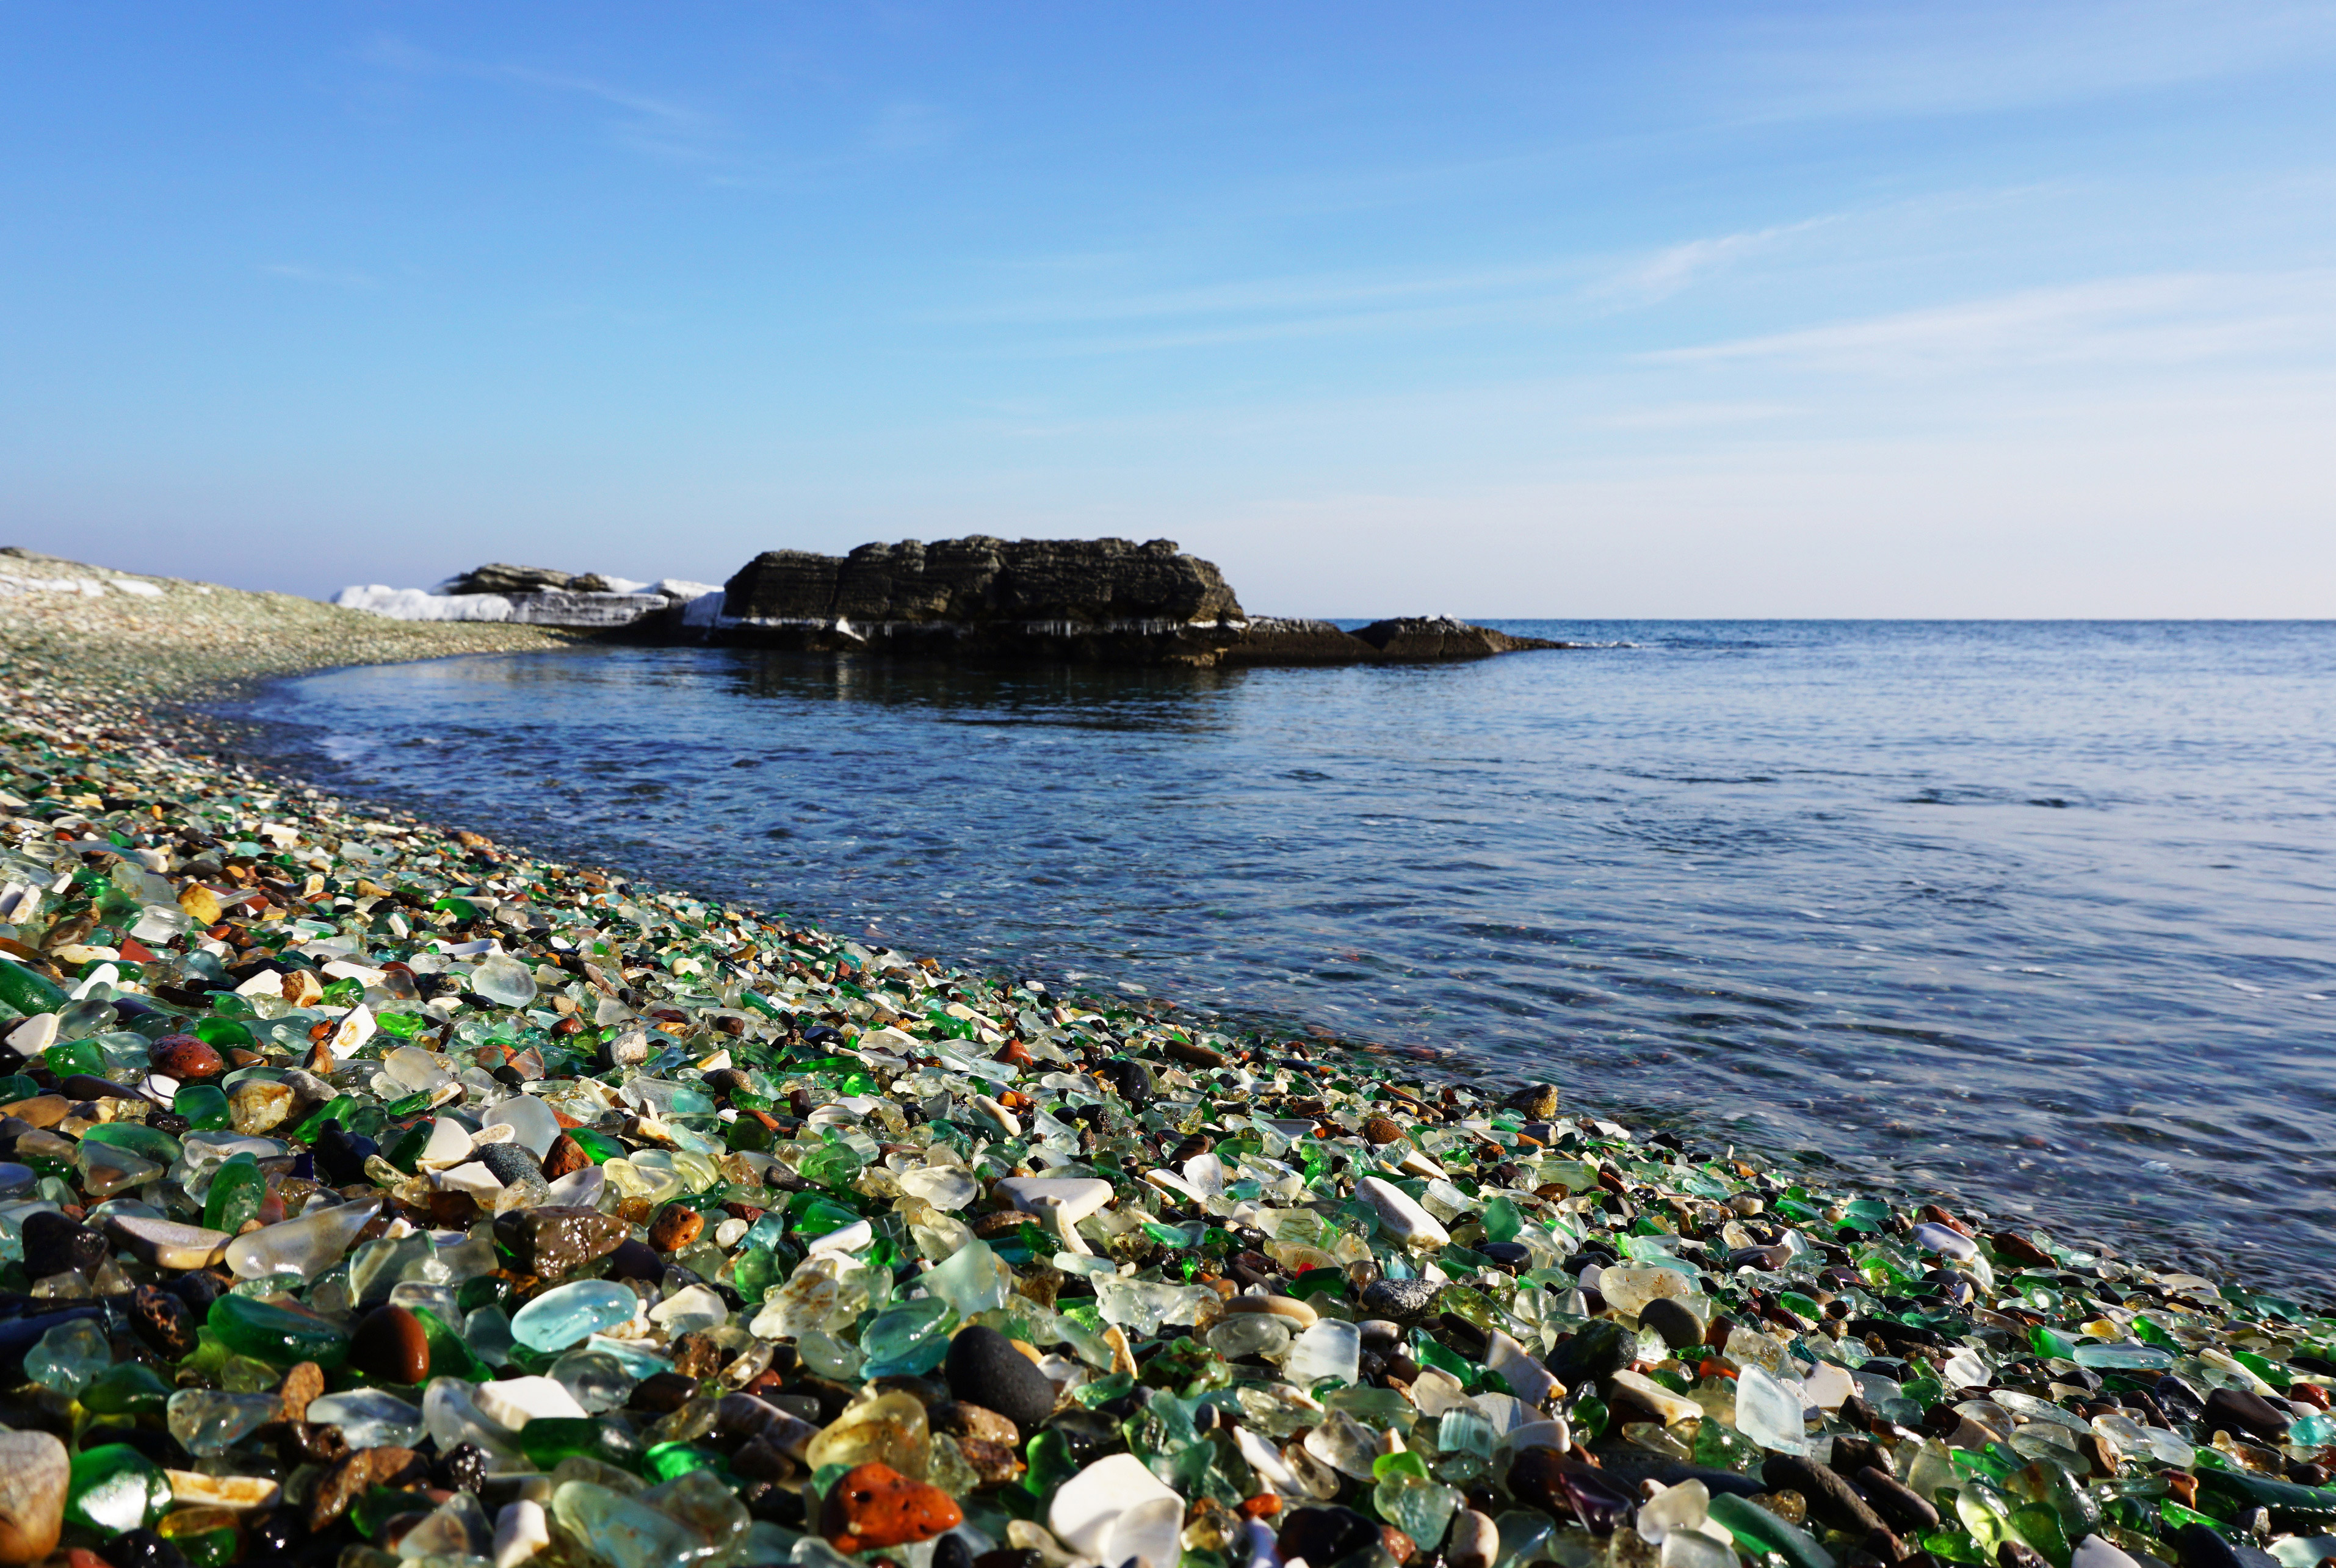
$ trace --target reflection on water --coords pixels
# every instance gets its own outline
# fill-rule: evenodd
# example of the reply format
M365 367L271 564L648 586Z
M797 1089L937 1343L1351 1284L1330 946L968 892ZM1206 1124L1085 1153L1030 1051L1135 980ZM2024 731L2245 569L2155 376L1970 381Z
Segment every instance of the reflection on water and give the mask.
M2296 625L1511 624L1514 630L1632 646L1450 667L1280 671L978 671L714 650L587 649L336 672L279 687L268 705L285 755L336 787L388 797L556 852L773 905L884 943L1422 1050L1452 1050L1513 1077L1554 1077L1578 1105L1691 1122L1771 1151L1814 1151L1876 1180L1975 1193L1988 1207L2103 1237L2170 1240L2192 1263L2289 1280L2325 1269L2336 1123L2331 781L2336 771L2336 627Z

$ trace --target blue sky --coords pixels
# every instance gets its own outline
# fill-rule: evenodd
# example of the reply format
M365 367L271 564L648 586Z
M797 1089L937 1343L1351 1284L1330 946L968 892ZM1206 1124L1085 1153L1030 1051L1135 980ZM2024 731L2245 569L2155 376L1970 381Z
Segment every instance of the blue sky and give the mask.
M1167 536L1222 563L1252 611L1343 615L2323 615L2336 603L2336 5L2031 3L2015 5L0 5L0 538L105 563L322 595L351 581L420 585L486 558L719 581L757 549L959 534Z

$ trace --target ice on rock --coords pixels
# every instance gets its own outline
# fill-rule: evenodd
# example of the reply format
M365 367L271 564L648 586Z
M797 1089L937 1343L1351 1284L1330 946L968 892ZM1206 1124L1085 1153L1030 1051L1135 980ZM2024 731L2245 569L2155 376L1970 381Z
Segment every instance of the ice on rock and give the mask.
M1118 1454L1095 1461L1064 1483L1048 1509L1047 1524L1052 1533L1083 1556L1098 1563L1119 1565L1134 1561L1138 1568L1177 1568L1184 1506L1183 1498L1158 1481L1142 1461L1131 1454Z
M1807 1448L1801 1385L1777 1378L1755 1364L1742 1366L1736 1385L1734 1425L1744 1436L1766 1447L1791 1456L1806 1456Z

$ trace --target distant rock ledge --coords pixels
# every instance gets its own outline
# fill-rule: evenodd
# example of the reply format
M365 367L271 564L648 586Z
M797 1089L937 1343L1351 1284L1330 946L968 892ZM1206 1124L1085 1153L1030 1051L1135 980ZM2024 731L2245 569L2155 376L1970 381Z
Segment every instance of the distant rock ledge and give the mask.
M857 652L970 663L1066 663L1231 667L1439 662L1573 645L1506 634L1447 618L1403 618L1348 631L1327 621L1248 617L1217 567L1163 540L1008 541L979 535L932 542L867 543L841 557L784 549L757 555L720 588L670 579L653 584L499 563L474 569L427 592L376 587L345 589L335 603L402 619L510 620L582 630L625 640L693 642L827 653Z

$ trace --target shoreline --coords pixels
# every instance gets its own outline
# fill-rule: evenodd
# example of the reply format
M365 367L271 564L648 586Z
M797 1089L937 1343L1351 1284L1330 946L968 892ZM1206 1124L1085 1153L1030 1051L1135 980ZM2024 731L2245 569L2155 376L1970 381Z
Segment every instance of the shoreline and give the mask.
M1275 1041L871 949L764 911L639 885L268 777L214 754L220 726L183 707L219 688L349 664L567 645L572 638L498 623L373 623L313 602L143 578L157 592L0 598L0 745L12 868L42 856L63 884L10 933L12 1004L102 985L117 1004L102 1047L83 1018L25 1063L15 1159L73 1136L66 1193L11 1186L29 1287L39 1203L115 1249L78 1295L123 1320L112 1371L151 1364L217 1381L229 1349L343 1393L352 1367L393 1390L450 1376L473 1389L557 1376L560 1354L588 1343L630 1383L616 1415L496 1402L396 1443L360 1420L274 1422L339 1432L344 1454L327 1461L258 1420L215 1449L252 1488L225 1488L151 1404L101 1411L86 1381L8 1410L0 1423L190 1480L130 1524L79 1508L67 1529L150 1527L219 1492L235 1556L358 1542L343 1514L366 1485L436 1486L571 1552L611 1524L696 1529L718 1479L745 1562L803 1561L797 1537L895 1549L926 1538L853 1510L830 1466L887 1459L976 1546L1105 1563L1329 1566L1374 1544L1290 1534L1341 1506L1454 1568L1597 1560L1679 1531L1690 1568L1775 1553L1795 1565L2043 1560L2084 1568L2205 1563L2273 1537L2336 1531L2336 1493L2320 1493L2336 1421L2314 1415L2336 1388L2336 1327L2304 1307L2089 1254L1932 1205L1896 1207L1776 1164L1570 1113L1557 1086L1421 1081L1416 1064L1319 1041ZM471 1273L392 1304L341 1257L399 1237ZM285 1152L259 1155L249 1206L213 1208L227 1165L189 1157L212 1117ZM1139 1470L1180 1503L1172 1539L1086 1428L1124 1417ZM1932 1527L1856 1475L1869 1457L1925 1494L1962 1493ZM202 1285L297 1271L282 1322ZM469 1514L414 1490L412 1511L468 1547ZM1038 1403L1018 1353L1000 1366L981 1334L1026 1343L1050 1389ZM164 1244L133 1203L176 1222L238 1221ZM539 1345L547 1313L573 1310L599 1335ZM89 575L72 562L0 557L0 574ZM1541 1513L1530 1552L1512 1550L1511 1514ZM460 1431L481 1453L475 1477L439 1442ZM1643 1480L1672 1483L1677 1522L1640 1492ZM219 1109L186 1090L230 1076ZM2060 1529L2020 1513L2039 1488ZM307 1233L349 1219L336 1249Z

